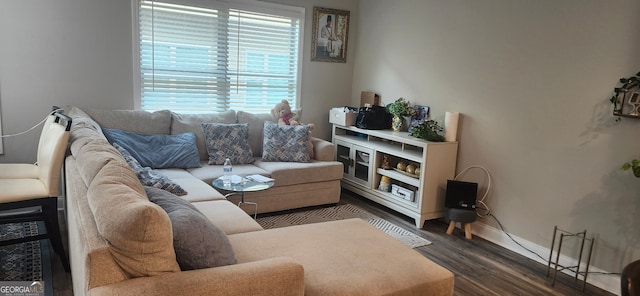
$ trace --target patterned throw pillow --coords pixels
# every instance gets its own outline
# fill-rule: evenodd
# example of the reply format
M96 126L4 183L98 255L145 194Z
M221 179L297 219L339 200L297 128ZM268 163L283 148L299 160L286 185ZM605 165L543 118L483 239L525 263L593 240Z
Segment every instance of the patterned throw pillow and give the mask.
M246 164L254 162L253 154L248 142L249 131L248 124L233 124L211 123L202 123L202 128L205 139L206 148L209 156L209 164L215 164L219 165L224 164L225 159L229 158L233 164Z
M264 122L264 129L263 149L262 160L272 162L310 162L308 146L309 138L309 125L299 125L295 126L281 125L271 122Z
M136 174L143 186L149 186L168 191L176 195L186 195L187 193L180 185L172 181L168 177L161 173L148 167L141 166L137 160L127 150L116 143L113 143L113 145L124 158L128 164Z

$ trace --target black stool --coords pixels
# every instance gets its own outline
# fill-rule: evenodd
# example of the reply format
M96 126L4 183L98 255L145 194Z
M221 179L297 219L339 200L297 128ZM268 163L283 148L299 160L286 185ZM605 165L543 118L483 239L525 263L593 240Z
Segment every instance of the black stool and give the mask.
M448 211L447 217L450 221L449 226L446 233L450 235L452 234L456 224L456 222L461 222L461 227L464 225L465 238L472 239L471 227L471 223L477 219L476 210L461 209L449 208Z

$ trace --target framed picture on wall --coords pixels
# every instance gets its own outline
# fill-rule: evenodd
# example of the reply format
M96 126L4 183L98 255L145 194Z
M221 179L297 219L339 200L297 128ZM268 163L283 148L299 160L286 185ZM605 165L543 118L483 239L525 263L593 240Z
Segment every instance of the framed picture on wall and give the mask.
M350 13L349 11L317 7L314 7L313 13L312 36L312 50L311 61L336 62L345 63L346 61Z

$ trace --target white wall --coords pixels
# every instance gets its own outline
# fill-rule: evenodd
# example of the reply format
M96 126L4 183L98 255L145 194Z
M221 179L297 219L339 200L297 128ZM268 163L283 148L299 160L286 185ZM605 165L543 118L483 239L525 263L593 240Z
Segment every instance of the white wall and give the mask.
M51 1L29 0L9 0L0 2L0 70L2 126L4 134L11 134L23 131L40 121L54 105L61 106L67 105L90 106L97 108L133 108L132 42L131 33L131 3L127 0L98 1L60 0ZM40 128L33 132L16 138L5 139L4 155L0 157L0 162L34 162Z
M113 109L130 109L134 107L133 90L133 62L131 0L56 0L52 1L30 0L0 0L0 99L2 127L5 134L12 134L25 130L41 120L53 105L76 105L82 107ZM342 1L336 0L309 1L276 0L272 1L306 7L306 21L302 72L302 121L315 124L314 136L330 139L330 127L327 114L330 107L347 104L350 96L353 65L353 50L355 46L350 43L348 48L347 63L331 63L311 62L311 25L313 17L313 6L318 6L351 11L353 17L357 16L357 0ZM0 162L34 162L39 129L18 138L4 139L4 155L0 155ZM354 38L356 29L352 26L350 34Z
M374 90L380 93L385 104L403 96L414 103L431 106L432 117L442 122L445 111L458 111L464 114L460 127L458 172L471 165L480 165L489 169L493 177L493 189L487 200L492 211L509 232L538 245L549 248L554 225L575 232L585 230L597 237L593 264L600 269L618 273L626 263L640 258L640 180L620 171L620 164L640 154L640 120L626 119L616 125L608 101L619 78L640 72L639 1L625 0L493 0L471 1L407 0L403 1L361 0L352 92L352 104L357 104L360 90ZM498 228L491 217L479 221Z

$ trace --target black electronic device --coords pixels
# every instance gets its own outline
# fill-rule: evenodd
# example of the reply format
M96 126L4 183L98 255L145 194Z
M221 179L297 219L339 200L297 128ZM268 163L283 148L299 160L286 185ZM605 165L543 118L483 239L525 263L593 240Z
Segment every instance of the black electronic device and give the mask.
M454 180L448 180L447 185L445 199L445 207L448 208L460 209L475 210L476 206L476 201L478 185L477 183Z

